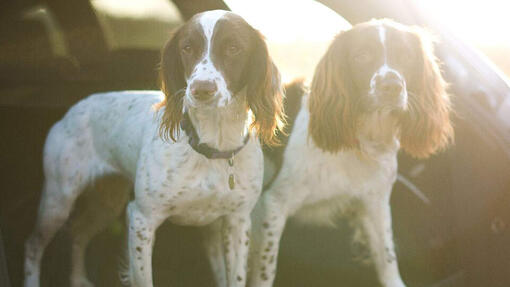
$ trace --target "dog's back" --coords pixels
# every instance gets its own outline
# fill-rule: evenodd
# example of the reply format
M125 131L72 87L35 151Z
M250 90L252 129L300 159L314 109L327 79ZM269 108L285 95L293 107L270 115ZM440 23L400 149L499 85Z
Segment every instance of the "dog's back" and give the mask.
M59 173L57 169L62 169L62 161L68 161L69 168L80 168L80 172L91 171L81 176L88 178L94 177L96 172L101 174L108 170L103 169L119 168L124 172L129 172L133 173L136 166L136 154L138 156L145 124L154 118L151 106L162 99L159 92L114 92L108 93L95 94L86 98L71 108L61 120L54 125L50 131L46 140L44 152L44 161L45 173ZM115 154L126 149L131 149L119 157ZM137 128L126 129L125 126L136 126ZM90 167L84 167L87 162Z

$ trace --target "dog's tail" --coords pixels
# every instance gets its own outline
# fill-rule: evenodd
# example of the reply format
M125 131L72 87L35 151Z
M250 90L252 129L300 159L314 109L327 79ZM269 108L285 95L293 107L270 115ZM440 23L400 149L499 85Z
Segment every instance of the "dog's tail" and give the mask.
M307 90L304 79L297 79L289 83L284 86L285 96L283 103L286 116L287 125L284 127L283 132L278 131L277 135L277 139L280 145L271 147L264 145L263 148L265 160L265 170L267 170L269 165L270 172L265 171L264 189L270 186L272 182L279 172L283 162L283 155L296 118L301 106L302 99Z

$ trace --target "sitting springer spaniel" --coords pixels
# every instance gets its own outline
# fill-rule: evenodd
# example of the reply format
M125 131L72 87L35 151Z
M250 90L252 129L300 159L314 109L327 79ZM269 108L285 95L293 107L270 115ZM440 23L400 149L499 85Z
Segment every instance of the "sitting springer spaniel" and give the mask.
M200 226L207 225L206 247L219 286L244 286L251 224L250 214L262 190L263 158L259 140L267 144L275 143L274 133L282 126L282 99L279 74L269 55L263 37L239 16L229 12L216 10L196 15L178 30L162 51L161 74L163 92L113 92L93 95L79 102L50 130L44 149L44 165L45 183L35 230L26 243L25 274L25 287L39 287L40 264L44 249L56 232L68 219L72 242L72 263L71 286L93 286L87 279L84 264L84 252L91 238L121 213L127 202L130 190L134 185L134 199L127 207L129 266L124 279L133 286L147 287L153 285L151 262L155 231L166 218L177 224ZM80 194L75 210L71 213L73 205Z
M252 249L249 261L250 265L249 286L271 286L275 275L279 243L287 218L292 215L299 221L320 224L333 224L336 215L343 212L355 215L357 225L366 239L379 279L384 287L400 287L405 286L400 276L393 245L390 207L390 195L397 176L397 154L400 148L415 157L424 158L446 147L453 139L453 130L449 120L450 104L438 63L433 53L433 43L420 28L406 26L387 20L373 20L355 26L336 37L316 68L310 93L304 97L285 151L281 170L269 188L263 194L253 212ZM287 100L292 101L288 93Z

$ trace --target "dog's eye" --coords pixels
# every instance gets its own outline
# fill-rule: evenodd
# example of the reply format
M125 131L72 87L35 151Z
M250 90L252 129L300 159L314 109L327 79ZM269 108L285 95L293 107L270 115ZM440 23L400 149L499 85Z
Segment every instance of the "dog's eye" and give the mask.
M237 45L233 44L229 45L228 45L226 50L226 54L230 56L234 56L240 53L241 49Z
M371 61L372 59L372 54L367 51L360 51L360 52L354 55L354 60L359 63L367 63Z
M193 51L193 47L192 49L191 45L187 44L189 45L185 45L182 49L182 52L186 54L191 54Z

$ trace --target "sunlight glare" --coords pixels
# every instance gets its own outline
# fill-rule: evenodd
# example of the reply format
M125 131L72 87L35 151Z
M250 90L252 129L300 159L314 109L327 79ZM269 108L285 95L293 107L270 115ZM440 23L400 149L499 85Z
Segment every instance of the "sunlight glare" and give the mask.
M269 41L273 42L320 41L328 41L341 30L348 29L351 25L336 13L325 6L315 1L307 0L260 0L256 1L244 0L226 0L227 5L265 35Z
M227 5L236 13L240 15L266 37L271 56L277 65L281 73L283 82L288 82L298 78L303 78L307 81L311 80L316 65L329 45L334 36L343 30L349 29L351 25L343 18L335 12L315 0L261 0L257 1L243 0L226 0Z
M510 19L509 15L510 9L510 1L504 0L415 0L418 5L423 9L428 10L429 15L433 15L441 22L450 28L453 33L462 39L476 45L505 45L510 46Z

